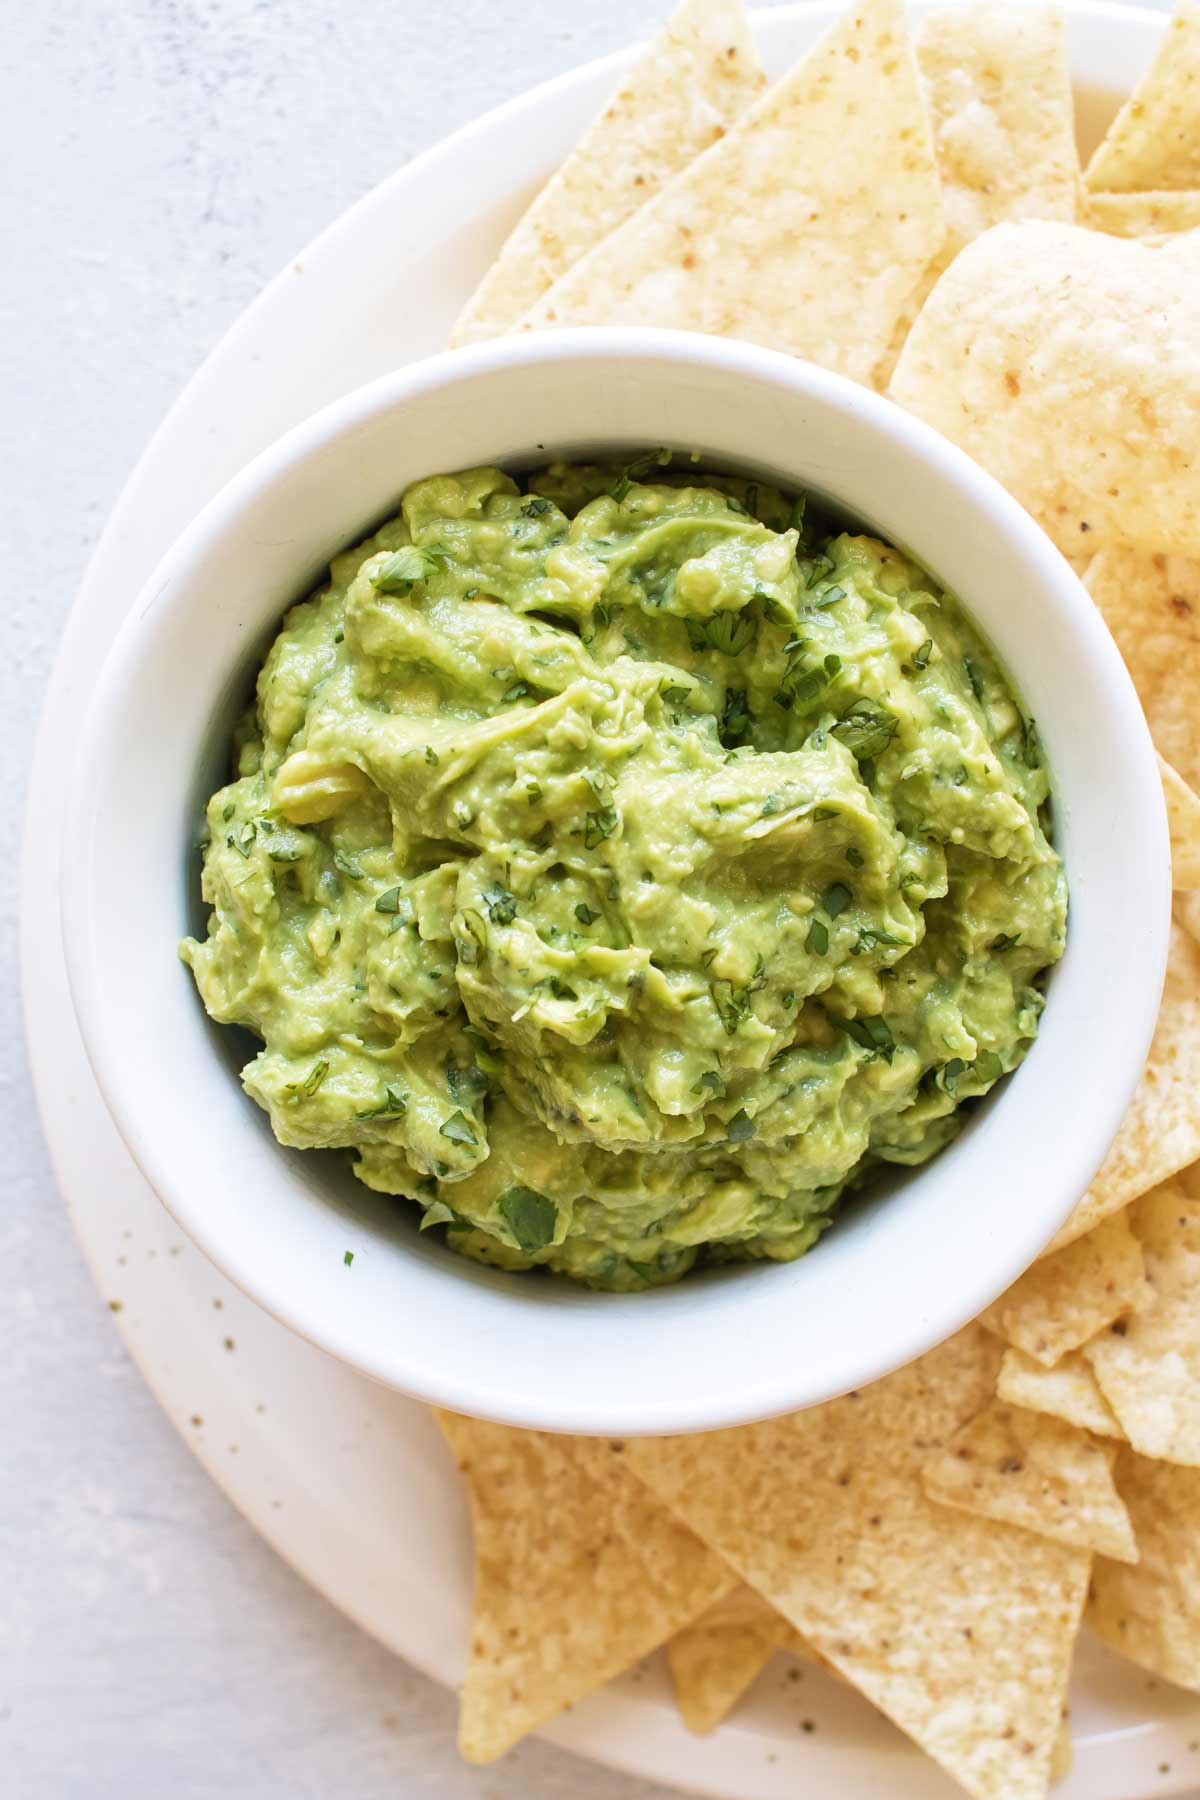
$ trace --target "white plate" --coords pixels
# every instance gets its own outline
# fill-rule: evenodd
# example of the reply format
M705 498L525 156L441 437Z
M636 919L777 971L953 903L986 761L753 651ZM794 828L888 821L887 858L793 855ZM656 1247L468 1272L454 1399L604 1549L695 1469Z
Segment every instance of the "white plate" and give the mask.
M497 110L402 170L345 214L263 292L188 386L135 470L98 547L71 618L48 694L31 784L23 895L23 945L30 1051L47 1137L81 1243L128 1347L170 1417L221 1487L284 1558L365 1629L432 1676L453 1685L464 1665L470 1548L461 1492L435 1429L423 1409L367 1382L295 1338L230 1287L183 1237L135 1170L104 1109L82 1052L67 994L58 936L57 870L61 796L81 700L122 615L158 557L199 506L263 445L337 393L440 346L455 314L530 192L567 150L628 59L625 53L576 71ZM732 1722L702 1741L678 1724L658 1665L634 1673L559 1721L546 1735L578 1752L653 1780L736 1800L792 1800L799 1780L812 1793L933 1800L959 1792L854 1694L810 1670L798 1682L778 1658ZM1175 1794L1200 1782L1200 1704L1084 1642L1073 1696L1076 1764L1059 1800L1133 1800L1146 1793ZM1082 135L1092 141L1163 30L1163 16L1112 4L1068 5ZM840 9L825 3L765 13L755 23L768 69L782 70Z

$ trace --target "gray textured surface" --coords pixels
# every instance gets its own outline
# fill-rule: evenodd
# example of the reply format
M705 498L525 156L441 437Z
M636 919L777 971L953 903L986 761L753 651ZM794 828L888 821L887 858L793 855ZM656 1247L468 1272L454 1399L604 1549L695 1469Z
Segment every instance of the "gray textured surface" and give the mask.
M63 617L104 518L150 431L199 361L266 279L320 228L393 167L483 109L542 78L639 35L662 8L625 0L552 6L530 0L128 0L41 0L6 10L0 100L0 448L7 620L0 727L8 775L0 802L8 868L13 867L28 743ZM525 1746L495 1771L465 1771L452 1751L453 1701L349 1626L266 1549L192 1460L121 1349L74 1245L45 1157L23 1064L13 966L12 881L1 884L0 1109L2 1307L0 1320L0 1791L16 1800L141 1800L141 1796L446 1800L649 1800L663 1791L599 1771L541 1745Z

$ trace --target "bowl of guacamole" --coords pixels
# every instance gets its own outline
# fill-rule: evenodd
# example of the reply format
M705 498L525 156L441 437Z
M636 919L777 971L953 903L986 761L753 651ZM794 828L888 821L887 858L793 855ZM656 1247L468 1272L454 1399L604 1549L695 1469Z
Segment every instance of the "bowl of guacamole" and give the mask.
M923 1351L986 1306L1048 1242L1102 1160L1141 1067L1165 959L1168 862L1156 763L1124 665L1075 576L1020 508L962 454L901 410L843 379L771 352L688 334L599 329L503 339L398 371L337 402L270 448L202 512L135 602L87 707L63 846L63 946L83 1035L112 1115L144 1173L194 1242L280 1321L370 1376L447 1407L544 1429L669 1432L732 1424L832 1397Z
M956 1137L978 1101L1026 1057L1066 938L1067 883L1050 825L1050 783L1037 731L997 656L954 597L889 542L830 516L808 493L707 469L669 448L628 461L555 461L513 475L493 465L426 477L407 486L395 515L334 562L327 581L285 616L233 739L230 776L207 801L202 881L208 929L182 946L207 1012L263 1042L241 1079L283 1145L346 1152L361 1183L412 1205L453 1251L502 1270L545 1270L601 1289L642 1292L714 1263L794 1260L814 1247L841 1207L883 1167L920 1167Z

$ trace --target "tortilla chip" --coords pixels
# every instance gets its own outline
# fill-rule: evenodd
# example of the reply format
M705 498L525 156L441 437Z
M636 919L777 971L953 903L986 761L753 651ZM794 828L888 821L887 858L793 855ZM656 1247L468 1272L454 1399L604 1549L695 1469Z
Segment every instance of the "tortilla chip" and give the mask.
M1176 923L1172 928L1163 998L1147 1064L1111 1150L1087 1193L1049 1247L1053 1252L1091 1230L1096 1224L1200 1157L1200 945Z
M1072 1743L1068 1721L1065 1716L1060 1726L1052 1754L1049 1776L1052 1785L1066 1778L1071 1769L1073 1757Z
M1053 1369L1047 1369L1017 1349L1009 1349L1004 1354L996 1384L997 1398L1008 1403L1044 1413L1104 1436L1121 1438L1124 1434L1104 1397L1087 1362L1079 1352L1068 1353Z
M1146 1293L1142 1249L1124 1214L1117 1214L1070 1244L1036 1263L980 1316L983 1324L1042 1364L1051 1367L1067 1352L1077 1348L1114 1320L1125 1316Z
M844 1685L848 1685L845 1676L805 1638L800 1633L789 1627L787 1635L781 1648L784 1654L817 1667L836 1681Z
M439 1412L439 1423L468 1482L474 1531L475 1584L469 1660L461 1700L459 1748L469 1762L490 1762L527 1734L652 1650L734 1586L731 1571L619 1464L597 1481L564 1437L519 1430Z
M1190 936L1193 942L1200 944L1200 890L1193 889L1176 895L1174 903L1174 909L1176 920Z
M1145 237L1160 238L1200 228L1200 189L1177 192L1159 191L1115 194L1089 192L1085 198L1083 222L1091 229L1122 237Z
M702 1734L711 1731L723 1720L761 1672L775 1651L784 1647L793 1634L788 1622L751 1589L741 1583L725 1598L716 1602L693 1624L672 1636L667 1646L667 1657L680 1713L689 1730Z
M1200 888L1200 797L1165 759L1160 756L1159 762L1167 811L1171 843L1172 881L1174 889ZM1200 725L1195 734L1200 741Z
M870 384L887 354L894 326L921 273L943 242L944 223L930 131L900 0L860 0L721 142L703 154L559 281L521 323L527 328L600 324L656 325L737 337L802 356Z
M1124 192L1149 189L1188 189L1200 187L1200 4L1195 0L1179 0L1178 8L1143 79L1118 114L1087 167L1085 179L1089 188Z
M1074 129L1074 107L1063 19L1060 11L980 4L930 12L916 38L917 60L929 107L948 229L943 265L993 224L1016 219L1075 221L1079 194L1079 171Z
M1117 1460L1116 1479L1131 1516L1140 1551L1139 1562L1134 1568L1102 1558L1096 1561L1086 1618L1092 1629L1105 1643L1144 1667L1183 1687L1200 1689L1200 1471L1152 1461L1124 1449Z
M526 210L457 321L450 342L458 346L507 332L550 286L600 240L623 223L696 156L718 140L763 88L764 79L740 0L684 0L566 160Z
M1130 1208L1131 1223L1145 1246L1148 1293L1128 1319L1096 1337L1084 1350L1100 1386L1132 1446L1143 1455L1200 1467L1200 1201L1189 1199L1180 1186L1168 1182Z
M1150 1291L1142 1304L1178 1294L1200 1295L1200 1165L1192 1165L1173 1180L1146 1194L1130 1208L1128 1218L1142 1246Z
M959 444L1003 483L1071 556L1086 537L1196 555L1200 552L1200 289L1193 267L1151 246L1062 224L1029 222L996 226L967 247L938 282L905 345L891 382L891 396Z
M1159 752L1194 790L1200 790L1200 560L1107 547L1093 558L1082 579L1104 617L1129 670Z
M995 1402L960 1429L942 1450L923 1464L922 1479L927 1496L940 1504L1011 1524L1087 1551L1105 1554L1122 1561L1137 1561L1137 1549L1127 1513L1112 1480L1113 1449L1078 1428L1044 1414Z
M1032 1800L1045 1790L1090 1563L1088 1554L1008 1526L938 1507L924 1495L919 1472L929 1453L986 1404L993 1386L1000 1349L975 1325L898 1373L832 1403L759 1425L690 1437L629 1442L623 1454L649 1485L870 1699L975 1795L991 1800Z
M1073 120L1073 102L1062 17L1057 11L977 5L928 13L916 38L917 63L929 110L947 224L944 244L920 276L896 325L878 385L884 385L917 316L940 275L965 245L999 221L1032 217L1075 221L1079 208L1080 181Z

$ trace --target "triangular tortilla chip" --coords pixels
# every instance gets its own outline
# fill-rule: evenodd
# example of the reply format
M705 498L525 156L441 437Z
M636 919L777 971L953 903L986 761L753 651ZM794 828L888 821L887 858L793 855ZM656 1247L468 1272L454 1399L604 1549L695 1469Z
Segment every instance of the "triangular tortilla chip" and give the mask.
M1193 789L1200 791L1200 560L1108 547L1092 559L1084 575L1084 583L1102 613L1129 670L1158 751Z
M765 82L740 0L683 0L582 139L523 215L457 322L450 343L459 345L495 336L509 330L548 288L603 237L618 227L691 160L718 139L758 94Z
M1108 1156L1081 1202L1049 1246L1051 1251L1059 1249L1200 1157L1200 946L1176 923L1173 928L1161 1007L1146 1067Z
M1167 811L1171 843L1172 883L1175 889L1200 888L1200 797L1167 761L1160 755L1159 762ZM1200 738L1200 725L1196 734Z
M974 1326L905 1369L862 1391L783 1419L718 1434L630 1442L623 1453L651 1487L868 1697L980 1800L1031 1800L1044 1794L1090 1562L1088 1554L1007 1526L937 1507L923 1492L919 1470L929 1454L987 1402L994 1382L999 1346Z
M1125 1316L1146 1293L1142 1249L1124 1214L1117 1214L1069 1245L1036 1263L980 1316L983 1324L1049 1368L1067 1352L1077 1348L1115 1319Z
M1137 1549L1127 1513L1112 1480L1113 1449L1078 1428L1044 1414L995 1402L963 1427L921 1469L926 1494L938 1503L1018 1526L1084 1550L1105 1554L1121 1561L1137 1561Z
M564 276L522 322L527 328L595 324L657 325L741 338L802 356L872 384L908 295L944 238L944 220L930 132L900 0L860 0L793 71L771 88L739 124Z
M1144 1243L1149 1281L1147 1295L1129 1317L1098 1336L1084 1350L1099 1385L1134 1449L1146 1456L1200 1467L1200 1201L1189 1199L1178 1186L1168 1183L1142 1198L1130 1209L1131 1223Z
M1193 266L1152 246L1063 224L1027 222L996 226L967 247L938 282L906 342L892 379L891 396L947 435L1001 481L1070 555L1104 540L1200 555L1200 285Z
M1139 1564L1132 1567L1100 1558L1095 1564L1086 1622L1106 1644L1171 1682L1200 1691L1200 1471L1152 1461L1125 1449L1118 1458L1115 1477L1130 1514L1140 1550Z
M1124 1435L1096 1382L1090 1366L1080 1352L1069 1353L1054 1367L1048 1369L1017 1349L1011 1348L1004 1353L996 1385L997 1398L1010 1404L1045 1413L1101 1435L1119 1439Z
M1079 208L1080 182L1073 116L1074 106L1062 15L1053 9L977 5L936 10L926 15L916 39L917 64L929 109L947 224L946 241L918 280L893 333L886 380L916 317L941 273L966 244L998 222L1023 218L1075 220Z
M1105 190L1186 189L1200 187L1200 7L1195 0L1181 0L1147 73L1122 108L1091 159L1085 177L1088 187Z
M1160 238L1200 228L1200 189L1177 192L1160 191L1115 194L1089 192L1085 198L1083 223L1093 230L1106 232L1114 236Z
M926 15L916 38L917 59L930 110L948 230L943 267L963 247L993 225L1011 219L1075 220L1079 195L1079 171L1074 129L1074 107L1063 17L1057 9L974 5L936 10Z
M761 1672L777 1649L783 1649L793 1635L791 1625L753 1590L742 1584L706 1611L695 1623L674 1634L667 1646L667 1657L680 1713L690 1731L709 1733L723 1720Z
M460 1703L459 1748L469 1762L486 1762L658 1646L736 1584L731 1571L619 1464L598 1481L575 1455L570 1439L438 1413L437 1419L468 1482L474 1531L475 1581L469 1660Z

